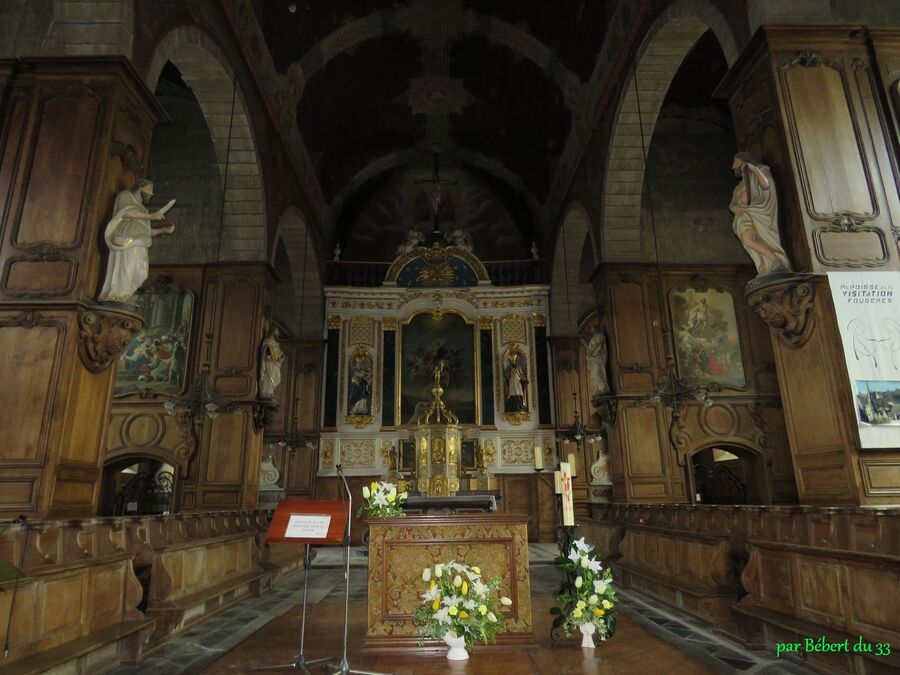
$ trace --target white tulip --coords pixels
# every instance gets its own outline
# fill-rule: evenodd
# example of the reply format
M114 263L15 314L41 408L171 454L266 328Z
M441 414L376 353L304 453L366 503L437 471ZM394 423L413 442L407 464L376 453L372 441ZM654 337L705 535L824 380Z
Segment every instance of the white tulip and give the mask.
M587 557L583 556L582 556L580 560L581 567L583 568L587 568L589 563Z
M589 604L593 605L597 604L598 600L598 596L595 594L593 594L589 597L588 602Z
M504 596L500 598L500 601L503 606L509 606L512 604L512 600L508 597Z
M391 488L389 494L391 496L396 498L397 494L397 490L395 486L391 486Z
M607 585L601 581L594 581L594 589L597 594L601 595L605 593L607 589Z
M437 578L441 578L443 573L442 567L440 564L436 565L435 564L435 569L434 576Z
M460 587L462 583L462 579L460 575L456 575L453 580L453 585L456 587Z
M365 499L369 499L371 494L369 489L366 485L362 487L362 492L363 496Z
M575 581L575 587L580 589L581 588L583 584L583 580L581 576L578 576Z
M495 614L492 612L488 612L487 617L490 622L497 622L497 618Z
M431 578L431 571L430 567L426 567L423 571L422 576L423 581L428 582Z

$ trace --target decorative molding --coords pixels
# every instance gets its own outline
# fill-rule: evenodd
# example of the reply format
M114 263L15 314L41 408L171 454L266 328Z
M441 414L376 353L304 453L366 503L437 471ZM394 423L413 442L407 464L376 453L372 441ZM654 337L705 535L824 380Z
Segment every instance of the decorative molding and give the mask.
M278 410L278 404L271 401L257 400L251 403L252 416L253 420L253 424L256 431L261 431L268 425L272 418L273 414Z
M653 371L649 364L635 363L625 363L619 364L619 368L622 372L631 373L649 373Z
M479 319L479 330L493 330L494 321L493 317L487 316L480 316Z
M529 412L505 412L503 415L504 419L510 424L517 427L526 421L530 421L531 417Z
M782 64L782 68L787 69L797 66L804 67L816 67L826 65L834 67L833 63L827 60L817 51L798 51L790 58L785 60Z
M341 316L332 316L327 317L326 323L327 329L341 329Z
M485 466L493 466L495 459L495 451L494 444L492 440L486 440L483 444L483 450L484 462Z
M322 467L330 466L333 464L334 456L334 442L330 440L323 442L321 448L321 461Z
M616 426L618 410L618 401L614 396L602 395L594 398L591 402L595 414L604 428L609 431Z
M340 461L342 466L349 467L369 467L374 466L375 460L375 441L370 439L365 440L341 441L340 450Z
M811 282L790 279L762 286L748 287L746 297L749 304L770 328L777 332L782 342L790 347L800 347L808 340L814 325L814 311L815 288Z
M533 323L534 327L546 327L547 323L547 318L545 314L535 312L532 316L533 316Z
M392 317L385 317L383 320L383 331L396 331L398 328L398 322L396 318Z
M502 317L501 322L501 333L502 337L501 344L506 344L512 342L526 343L525 332L525 321L523 317L517 314L510 314Z
M508 439L503 442L502 447L502 456L504 464L513 465L529 465L533 464L534 458L534 444L532 440L528 439ZM487 456L485 460L487 464Z
M137 315L118 313L108 313L98 310L81 308L78 313L79 337L79 353L83 364L91 372L98 373L104 371L112 365L137 332L143 327L143 320Z
M362 344L370 346L374 346L374 320L368 316L352 316L349 321L349 344L352 345Z

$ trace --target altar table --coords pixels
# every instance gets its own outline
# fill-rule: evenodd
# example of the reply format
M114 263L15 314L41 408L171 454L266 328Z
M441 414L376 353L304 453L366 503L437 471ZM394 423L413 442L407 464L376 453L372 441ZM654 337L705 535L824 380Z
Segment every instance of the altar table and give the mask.
M420 595L427 589L421 573L426 566L453 561L479 566L486 581L496 576L502 580L498 594L510 597L513 605L503 608L508 632L498 636L497 645L536 646L532 625L527 523L531 520L527 515L502 513L420 515L368 520L369 533L367 633L362 651L369 653L424 651L446 651L443 641L425 639L421 647L412 612L421 602Z

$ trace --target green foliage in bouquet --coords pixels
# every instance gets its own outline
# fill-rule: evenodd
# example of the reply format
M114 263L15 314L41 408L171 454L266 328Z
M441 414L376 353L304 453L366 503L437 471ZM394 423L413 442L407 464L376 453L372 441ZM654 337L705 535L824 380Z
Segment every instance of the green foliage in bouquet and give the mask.
M512 605L511 600L506 597L496 598L496 592L500 584L500 578L493 578L485 584L478 566L470 566L452 561L423 569L422 578L428 586L426 592L421 595L422 605L414 610L413 615L419 626L419 632L422 637L442 638L449 632L464 639L467 650L471 651L475 641L487 643L496 641L496 636L505 631L505 618L496 603L505 606Z
M602 568L599 554L594 551L594 546L587 543L581 538L573 542L567 556L560 556L555 559L556 566L563 572L564 578L556 599L559 606L554 607L549 610L554 615L553 628L563 627L568 636L580 626L587 623L593 624L601 641L613 636L616 628L616 619L613 611L616 603L616 597L613 587L611 570Z

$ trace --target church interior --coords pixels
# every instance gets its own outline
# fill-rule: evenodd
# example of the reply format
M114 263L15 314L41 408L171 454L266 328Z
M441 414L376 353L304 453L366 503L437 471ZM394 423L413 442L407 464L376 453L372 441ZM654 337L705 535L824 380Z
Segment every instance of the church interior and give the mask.
M896 0L329 0L0 0L0 640L0 674L201 673L297 672L452 673L817 673L877 675L900 672L900 6Z

